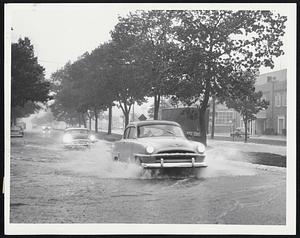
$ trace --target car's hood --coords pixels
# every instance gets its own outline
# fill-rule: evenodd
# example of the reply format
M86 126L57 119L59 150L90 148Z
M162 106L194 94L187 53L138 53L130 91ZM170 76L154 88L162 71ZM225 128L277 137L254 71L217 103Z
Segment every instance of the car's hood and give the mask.
M197 142L190 141L185 138L177 137L148 137L146 138L139 138L138 141L142 144L152 146L154 147L155 151L164 150L169 150L184 149L195 150Z

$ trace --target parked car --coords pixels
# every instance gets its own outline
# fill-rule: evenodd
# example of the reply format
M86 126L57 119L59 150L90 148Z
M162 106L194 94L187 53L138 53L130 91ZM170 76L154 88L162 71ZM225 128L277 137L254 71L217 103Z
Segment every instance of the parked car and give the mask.
M20 126L12 126L11 129L11 137L22 137L24 136L24 132L22 127Z
M64 147L69 148L89 147L92 143L96 142L96 136L91 133L88 129L84 128L66 128L63 137L62 141L63 140Z
M51 131L51 126L42 126L42 129L43 133L50 133Z
M234 132L230 134L232 138L233 137L240 137L244 136L243 137L245 136L245 132L244 128L240 127L238 127L233 131ZM249 134L251 133L247 133L247 138L249 138Z
M178 123L171 121L162 121L157 120L153 121L142 121L130 123L125 129L122 139L114 144L112 155L114 160L129 162L134 162L140 164L145 169L170 168L193 168L206 167L205 158L205 147L202 143L188 140L185 136L181 127Z

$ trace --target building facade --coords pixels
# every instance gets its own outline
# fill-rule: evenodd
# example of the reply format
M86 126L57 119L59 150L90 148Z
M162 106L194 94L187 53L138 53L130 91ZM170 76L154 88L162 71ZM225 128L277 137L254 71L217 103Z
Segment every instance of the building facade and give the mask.
M264 100L269 101L269 105L267 109L261 111L256 115L257 119L249 124L248 132L251 134L255 134L259 135L264 134L271 134L286 135L287 107L287 70L283 69L278 71L262 74L258 77L255 86L257 91L262 91ZM232 109L228 109L225 105L217 104L215 106L215 133L228 133L238 127L245 127L241 117L237 112ZM210 120L209 127L213 126L212 125L212 103L210 103Z
M256 126L256 134L273 134L286 135L287 107L287 70L285 69L277 71L260 75L256 83L256 91L263 91L263 98L269 101L269 105L267 109L258 113L257 115Z
M233 109L231 109L227 108L225 104L221 104L216 102L215 105L215 117L214 132L217 133L225 133L229 134L234 131L237 127L242 127L243 122L241 120L240 114ZM213 131L212 130L213 108L212 110L213 104L212 99L210 103L209 122L209 132Z

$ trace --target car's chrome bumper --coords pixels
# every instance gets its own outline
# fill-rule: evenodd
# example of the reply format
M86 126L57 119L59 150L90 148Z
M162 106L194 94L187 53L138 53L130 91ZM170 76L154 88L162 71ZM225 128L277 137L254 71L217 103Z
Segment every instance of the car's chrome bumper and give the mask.
M89 142L83 142L79 143L66 143L65 142L64 147L84 147L89 146L92 144Z
M178 156L182 157L186 156L205 157L206 155L205 153L201 154L193 153L160 153L158 154L149 154L151 155L143 154L136 154L136 156L144 158L159 157L165 157Z
M145 169L166 168L194 168L207 167L207 165L204 161L205 157L205 154L201 154L187 153L183 155L184 154L176 153L168 153L170 154L164 153L166 154L162 154L144 155L146 156L137 155L141 158L155 158L155 161L141 161L141 166ZM171 157L176 155L179 156L177 159L171 159Z
M141 163L141 166L145 169L165 168L194 168L207 167L207 164L204 162L196 162L194 163L184 162L182 163Z
M23 137L23 134L11 134L11 137Z

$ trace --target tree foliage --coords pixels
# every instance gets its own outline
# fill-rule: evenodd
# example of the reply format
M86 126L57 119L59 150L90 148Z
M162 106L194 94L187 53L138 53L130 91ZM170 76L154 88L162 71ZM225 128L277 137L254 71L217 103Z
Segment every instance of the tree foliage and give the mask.
M236 96L245 85L249 86L245 76L239 76L239 72L255 70L262 66L269 67L274 67L274 58L283 54L281 38L284 34L286 17L270 11L184 10L152 10L150 11L136 11L125 17L121 17L111 33L112 41L102 44L90 53L86 53L76 61L69 65L67 70L56 74L65 79L56 97L56 106L72 111L85 112L92 110L96 116L98 111L105 110L115 103L122 111L127 125L131 108L134 103L141 104L146 101L146 97L154 97L154 105L153 116L156 120L160 104L161 96L171 97L173 105L183 104L189 106L198 106L199 124L202 141L206 143L206 123L205 115L210 97L233 99L237 100ZM254 93L249 95L255 101L259 101L260 94Z
M175 90L175 96L181 101L189 105L198 103L200 112L200 132L204 143L206 143L206 131L204 119L206 109L208 105L209 98L214 95L220 97L225 95L229 97L234 93L234 85L238 83L238 79L235 77L234 72L247 69L257 69L261 66L269 67L273 68L274 64L273 59L284 53L281 47L283 44L281 38L284 34L286 17L275 14L270 11L223 11L194 10L190 11L174 11L174 29L175 40L179 42L180 50L180 56L175 69L174 67L174 85L178 85Z
M118 42L114 41L110 42L109 49L110 53L106 59L108 62L106 73L106 77L109 81L109 89L113 96L113 100L117 102L117 106L122 110L125 120L125 127L129 122L129 115L133 104L136 103L140 105L146 101L146 94L148 86L148 82L143 73L143 69L141 66L141 62L135 59L132 49L134 42L129 40L125 41L120 41Z
M232 108L236 110L236 111L240 113L243 119L245 128L245 143L247 140L247 134L248 122L256 119L256 115L258 112L267 108L269 104L269 102L262 98L262 91L255 92L255 81L258 74L253 71L242 71L235 74L236 78L239 79L239 83L235 85L234 90L234 94L229 97L224 97L220 100L224 100L228 108Z
M44 68L38 64L37 57L34 56L34 50L33 46L30 41L26 36L24 39L20 38L17 43L13 43L11 46L11 98L12 116L14 120L18 117L26 116L34 112L41 107L36 103L43 103L47 102L50 98L49 93L50 83L44 79Z
M120 18L118 23L112 33L112 38L117 42L132 42L130 48L131 51L136 61L139 61L139 65L143 73L143 77L147 78L148 84L144 86L146 90L146 96L154 98L154 119L158 119L158 113L161 97L168 95L170 91L168 85L169 76L172 62L174 55L177 51L177 47L172 40L171 30L172 20L171 13L164 10L154 10L150 11L138 11L131 13L126 17Z
M80 111L81 102L79 96L79 90L74 90L74 84L70 76L71 63L67 63L63 68L57 71L51 75L51 79L54 81L54 85L56 85L57 90L55 90L54 103L50 107L53 114L57 121L64 121L69 124L73 125L81 123L80 116L81 118Z

